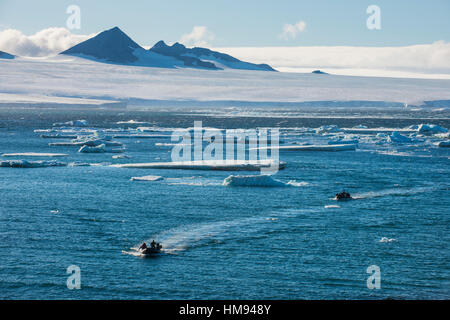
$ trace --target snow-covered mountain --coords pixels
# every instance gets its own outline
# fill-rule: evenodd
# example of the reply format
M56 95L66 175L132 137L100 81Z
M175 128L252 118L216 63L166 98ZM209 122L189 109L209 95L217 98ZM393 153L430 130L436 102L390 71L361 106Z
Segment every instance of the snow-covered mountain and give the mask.
M233 69L256 70L271 71L276 71L273 68L266 64L255 64L239 60L227 54L222 53L205 48L197 47L191 48L187 48L183 45L177 42L171 46L166 45L166 43L161 40L148 50L163 55L175 57L181 60L185 61L185 65L191 65L192 62L195 65L204 64L206 63L211 64L217 68L222 69L230 68Z
M62 52L60 54L75 56L101 62L128 65L169 68L184 67L216 70L223 69L237 69L275 71L269 65L263 64L259 65L241 61L229 55L203 48L196 48L188 49L184 45L177 43L171 46L167 46L163 41L158 42L155 46L148 50L145 49L135 42L117 27L101 32L101 33Z
M63 55L71 55L102 62L129 65L156 67L164 67L169 68L183 65L179 61L171 57L167 57L162 55L147 51L135 42L116 26L114 28L104 31L94 37L80 43L62 52Z
M1 51L0 52L0 59L14 59L15 57L15 56L5 52Z

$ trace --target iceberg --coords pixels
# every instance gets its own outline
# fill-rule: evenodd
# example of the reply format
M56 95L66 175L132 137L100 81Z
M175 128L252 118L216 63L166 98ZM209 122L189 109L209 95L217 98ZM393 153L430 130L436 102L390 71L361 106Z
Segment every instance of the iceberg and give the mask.
M67 164L65 163L58 162L53 160L49 161L37 161L15 160L11 160L9 161L0 161L0 167L22 168L35 168L50 167L63 166L67 166Z
M275 179L268 175L231 175L224 179L223 184L225 186L241 186L264 187L285 187L289 185L281 181Z
M408 143L412 142L412 139L403 135L401 135L398 131L394 131L391 135L387 137L388 142L393 143Z
M444 133L448 132L448 129L441 127L437 125L431 124L422 124L418 126L417 131L420 133L425 134L429 134Z
M106 148L105 144L101 144L101 145L93 147L86 145L82 146L78 151L80 153L104 153L106 152Z
M88 126L88 121L86 120L73 120L75 121L70 121L62 123L54 123L53 126L56 127L66 126L75 127L84 127Z
M271 160L244 161L236 160L229 161L227 160L221 160L217 161L213 160L202 160L200 161L189 161L167 162L138 163L118 164L109 165L112 167L123 168L137 168L168 169L202 170L236 171L256 171L273 167L278 166L278 169L285 169L285 163Z
M134 181L160 181L164 179L164 178L160 176L156 176L150 175L149 176L135 177L131 177L131 180Z
M6 153L1 156L6 157L16 157L20 156L33 157L64 157L68 156L68 154L58 153L41 153L28 152L24 153Z
M437 146L440 147L444 147L449 148L450 146L450 141L442 141L438 143Z

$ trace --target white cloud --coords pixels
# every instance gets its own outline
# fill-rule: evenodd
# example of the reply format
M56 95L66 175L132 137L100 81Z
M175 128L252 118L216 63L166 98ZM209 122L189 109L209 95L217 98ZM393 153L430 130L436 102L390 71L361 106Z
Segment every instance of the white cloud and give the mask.
M72 34L68 29L55 27L42 30L33 35L28 36L22 33L21 31L13 29L7 29L0 32L0 50L13 54L21 56L29 56L36 57L54 55L59 53L95 35L96 34L86 35L80 35Z
M255 63L267 63L279 71L296 72L310 72L315 69L319 69L336 74L382 76L429 77L450 78L450 42L438 41L431 44L416 45L399 47L352 47L348 46L318 47L254 47L216 48L215 50L227 53L239 59Z
M302 32L305 30L306 26L306 22L302 21L300 21L295 24L286 24L283 26L283 30L281 34L280 33L280 38L285 39L283 40L295 39L298 33Z
M179 41L187 46L196 46L205 47L210 46L210 42L215 39L215 35L204 26L194 26L191 32L188 34L183 35Z

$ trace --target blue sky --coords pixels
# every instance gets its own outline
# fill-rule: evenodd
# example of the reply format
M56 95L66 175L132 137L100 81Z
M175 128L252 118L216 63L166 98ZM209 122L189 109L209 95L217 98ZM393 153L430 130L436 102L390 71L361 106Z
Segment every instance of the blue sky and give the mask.
M42 0L38 1L0 0L0 30L7 28L17 29L28 35L49 27L65 27L67 18L66 9L71 3L81 7L81 29L71 31L78 34L92 34L117 25L141 45L151 45L161 39L171 42L178 41L183 35L191 32L194 26L205 26L215 37L209 41L213 47L265 46L313 46L317 45L330 46L338 45L347 46L400 46L429 43L440 40L450 42L450 0L389 0L344 0L318 0L312 1L290 0L267 1L263 0L232 1L228 0L192 1L110 1L101 0L91 1L80 0L62 1ZM381 30L368 30L366 26L366 8L373 3L381 8ZM303 20L307 27L294 38L284 39L280 36L285 24L294 24Z

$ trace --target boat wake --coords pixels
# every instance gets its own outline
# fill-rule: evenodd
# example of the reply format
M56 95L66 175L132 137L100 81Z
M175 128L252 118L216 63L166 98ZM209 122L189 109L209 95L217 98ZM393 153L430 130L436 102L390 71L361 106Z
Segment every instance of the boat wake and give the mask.
M319 208L293 210L288 210L271 215L257 216L227 221L222 221L194 224L178 227L164 231L154 236L155 241L160 242L163 246L162 252L172 254L192 248L213 244L220 243L231 238L235 240L237 234L241 237L246 237L250 234L258 233L264 224L271 223L276 223L280 218L293 217L323 210L323 206Z
M432 187L425 187L403 188L395 188L382 190L378 191L374 191L356 194L352 195L352 199L365 199L381 197L388 196L403 196L421 193L430 192L440 189L437 185Z

